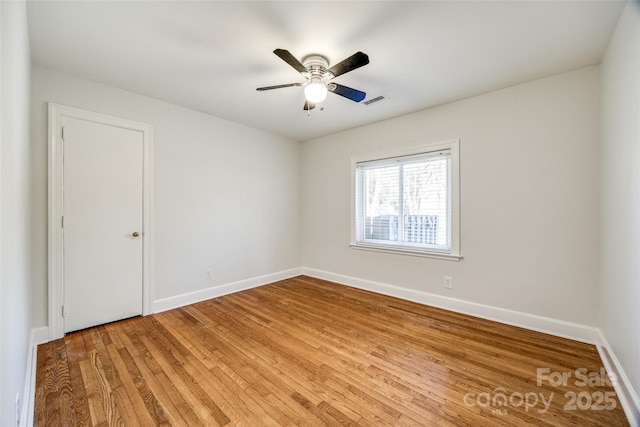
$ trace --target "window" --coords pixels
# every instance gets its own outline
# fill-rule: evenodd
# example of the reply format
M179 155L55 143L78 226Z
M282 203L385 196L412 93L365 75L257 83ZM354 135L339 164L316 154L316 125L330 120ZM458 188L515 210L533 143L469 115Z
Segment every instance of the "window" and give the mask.
M459 260L458 159L458 140L420 147L402 152L353 161L354 188L352 236L352 248L366 249Z

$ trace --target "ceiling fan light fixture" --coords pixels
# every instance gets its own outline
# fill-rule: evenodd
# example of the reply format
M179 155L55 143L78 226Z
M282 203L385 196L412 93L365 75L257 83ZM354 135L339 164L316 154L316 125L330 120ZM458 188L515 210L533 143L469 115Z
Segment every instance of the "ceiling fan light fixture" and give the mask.
M327 96L328 90L327 86L324 82L320 77L311 77L309 82L306 86L304 90L305 96L308 101L314 103L319 103L325 100Z

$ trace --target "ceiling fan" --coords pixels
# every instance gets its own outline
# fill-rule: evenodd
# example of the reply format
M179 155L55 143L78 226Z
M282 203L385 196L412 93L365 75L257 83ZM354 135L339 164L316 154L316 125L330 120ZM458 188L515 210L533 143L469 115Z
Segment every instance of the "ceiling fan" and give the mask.
M293 83L256 88L261 91L290 87L304 86L305 99L304 110L308 111L314 109L317 103L323 102L329 91L359 103L366 97L366 93L331 81L334 78L368 64L369 60L368 56L362 52L357 52L329 69L327 57L317 54L306 55L301 62L292 55L287 49L277 49L273 52L307 79L304 83Z

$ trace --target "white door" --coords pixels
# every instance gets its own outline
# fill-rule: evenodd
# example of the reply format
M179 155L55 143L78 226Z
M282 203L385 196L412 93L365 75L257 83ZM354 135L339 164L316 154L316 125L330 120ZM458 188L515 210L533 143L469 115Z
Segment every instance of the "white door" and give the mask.
M63 226L64 264L63 268L64 294L64 331L69 332L142 314L143 282L143 229L143 132L66 116L62 118L63 133Z

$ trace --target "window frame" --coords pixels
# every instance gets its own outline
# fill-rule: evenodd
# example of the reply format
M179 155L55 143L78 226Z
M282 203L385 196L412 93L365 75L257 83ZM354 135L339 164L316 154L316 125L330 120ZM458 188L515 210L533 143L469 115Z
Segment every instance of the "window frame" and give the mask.
M354 249L397 254L455 261L460 261L462 257L460 247L460 168L459 139L451 140L426 144L398 150L351 157L351 190L350 247ZM358 242L356 226L357 222L357 196L356 192L357 176L357 164L365 162L383 161L401 157L424 155L449 149L451 158L450 175L450 197L451 233L450 237L451 249L447 251L388 243Z

